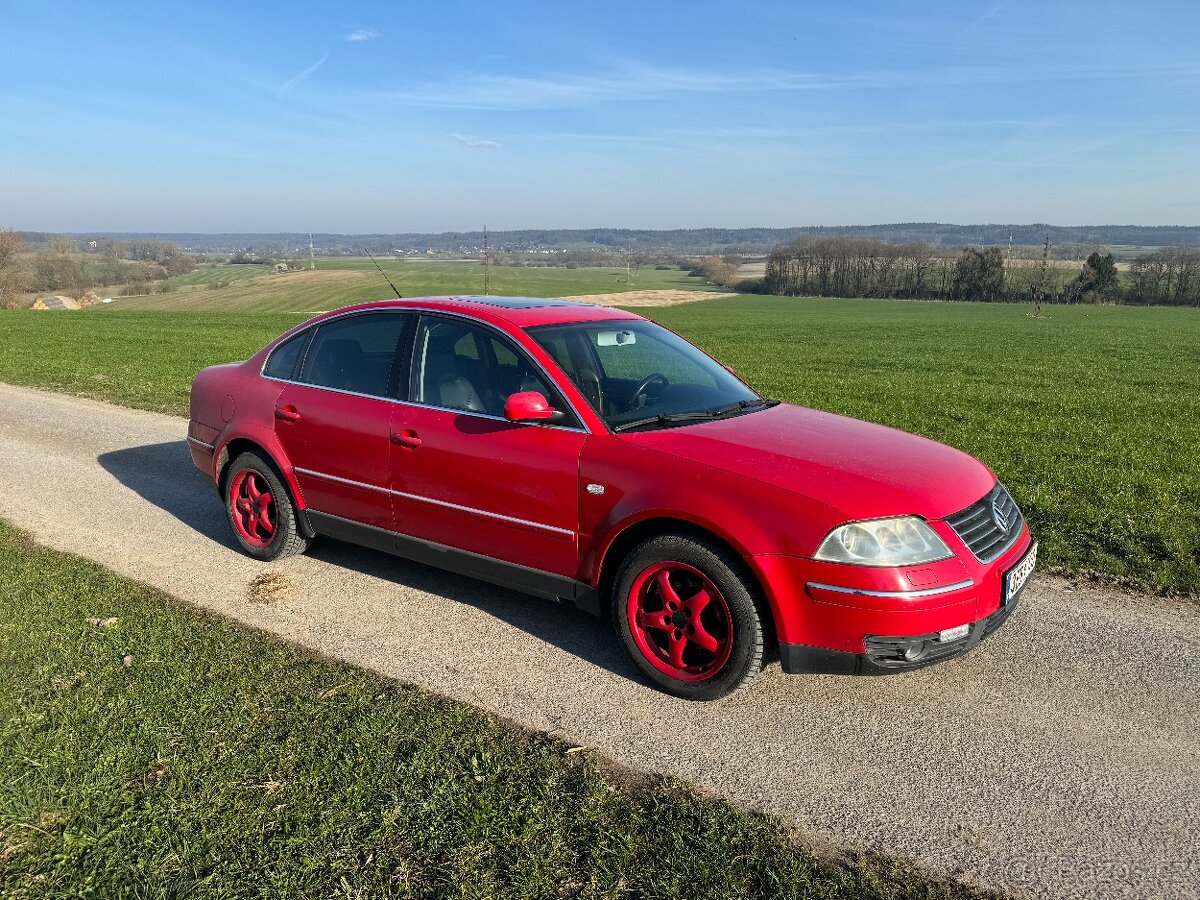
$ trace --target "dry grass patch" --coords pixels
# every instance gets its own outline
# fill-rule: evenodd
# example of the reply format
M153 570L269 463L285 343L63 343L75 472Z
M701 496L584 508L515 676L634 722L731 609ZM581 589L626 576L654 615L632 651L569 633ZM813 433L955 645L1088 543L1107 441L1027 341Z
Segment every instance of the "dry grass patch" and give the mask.
M714 299L736 297L736 293L717 293L709 291L669 290L645 290L615 293L580 295L562 298L581 303L604 306L637 307L663 307Z
M252 580L248 588L247 599L249 603L267 605L289 597L295 592L295 585L290 576L280 573L269 572L258 576Z

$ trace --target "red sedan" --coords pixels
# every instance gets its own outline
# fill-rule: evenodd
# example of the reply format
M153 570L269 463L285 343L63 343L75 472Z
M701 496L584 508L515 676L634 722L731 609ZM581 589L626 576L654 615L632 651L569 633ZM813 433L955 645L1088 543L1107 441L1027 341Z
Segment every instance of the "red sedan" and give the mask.
M785 672L887 674L964 654L1004 623L1035 566L1036 548L1018 505L985 465L956 449L890 428L764 399L727 369L674 333L633 313L557 300L463 296L377 302L323 314L291 330L247 361L205 368L193 382L188 440L194 463L217 485L237 539L248 554L265 561L304 551L318 535L351 541L600 613L607 612L637 665L655 684L676 695L700 700L724 696L752 679L776 651Z

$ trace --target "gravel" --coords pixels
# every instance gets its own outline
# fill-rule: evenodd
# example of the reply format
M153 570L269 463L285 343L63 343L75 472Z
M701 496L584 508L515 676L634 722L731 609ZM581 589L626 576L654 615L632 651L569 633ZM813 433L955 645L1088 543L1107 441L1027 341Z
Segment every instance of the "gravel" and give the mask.
M691 704L661 695L640 678L606 625L577 611L349 545L323 540L307 555L264 566L237 552L214 490L190 465L183 419L0 384L0 516L29 531L46 545L88 557L190 602L316 650L479 706L529 728L549 731L636 768L679 776L732 801L783 817L819 846L858 846L889 852L977 883L1043 897L1200 897L1196 855L1200 815L1200 605L1036 577L1006 627L966 658L889 679L783 675L775 665L744 691L717 703ZM268 602L254 602L263 576L276 574L291 587Z

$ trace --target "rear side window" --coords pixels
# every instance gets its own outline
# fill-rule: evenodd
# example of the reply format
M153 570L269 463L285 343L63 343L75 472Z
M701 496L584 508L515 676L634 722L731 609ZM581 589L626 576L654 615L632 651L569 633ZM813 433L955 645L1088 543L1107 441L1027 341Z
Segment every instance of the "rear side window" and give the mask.
M307 330L278 345L270 356L263 370L263 374L269 377L287 380L294 378L297 365L312 334L311 330Z
M373 396L392 396L390 388L396 354L410 316L402 313L373 313L340 319L318 328L302 365L300 380L309 384Z

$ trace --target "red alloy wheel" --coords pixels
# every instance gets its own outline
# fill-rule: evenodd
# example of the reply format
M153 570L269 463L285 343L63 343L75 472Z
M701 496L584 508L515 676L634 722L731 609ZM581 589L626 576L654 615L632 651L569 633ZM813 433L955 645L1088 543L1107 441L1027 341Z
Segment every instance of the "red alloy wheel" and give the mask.
M233 523L240 536L251 545L262 548L269 546L274 538L277 530L277 507L270 492L269 486L264 476L252 467L236 472L230 488L230 512Z
M669 561L652 565L639 574L631 588L627 603L627 616L634 641L645 658L657 669L671 678L686 682L703 681L719 673L728 661L733 645L732 620L728 604L714 582L700 570L681 562Z

